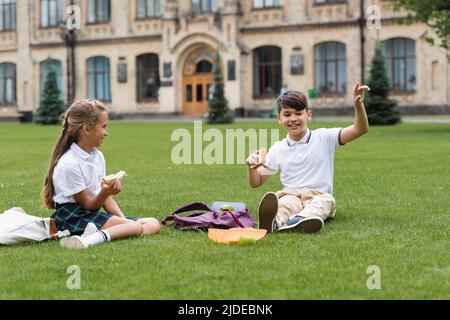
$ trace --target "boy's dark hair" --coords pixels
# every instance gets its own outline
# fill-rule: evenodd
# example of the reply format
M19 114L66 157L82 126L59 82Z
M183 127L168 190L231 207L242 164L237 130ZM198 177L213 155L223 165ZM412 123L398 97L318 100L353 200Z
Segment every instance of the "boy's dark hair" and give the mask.
M278 110L279 114L281 112L281 108L292 108L298 111L304 110L308 110L308 104L306 95L298 91L292 90L288 90L287 92L280 94L276 101L278 106Z

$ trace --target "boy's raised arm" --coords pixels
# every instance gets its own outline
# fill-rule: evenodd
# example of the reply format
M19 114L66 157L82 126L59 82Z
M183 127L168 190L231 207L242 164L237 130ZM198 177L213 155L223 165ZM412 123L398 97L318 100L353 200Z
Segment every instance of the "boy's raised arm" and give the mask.
M341 143L344 144L356 139L364 134L368 131L369 125L368 120L363 101L364 99L364 90L370 91L370 88L366 85L359 86L358 82L355 86L353 95L355 111L355 119L354 124L350 126L345 128L341 131L340 138Z

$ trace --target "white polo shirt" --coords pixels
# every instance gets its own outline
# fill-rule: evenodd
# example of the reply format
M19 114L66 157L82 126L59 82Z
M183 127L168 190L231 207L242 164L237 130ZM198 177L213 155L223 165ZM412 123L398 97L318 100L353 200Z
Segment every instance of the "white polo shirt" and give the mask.
M308 130L304 137L299 141L295 141L289 138L289 135L284 139L275 143L270 149L266 157L266 162L265 166L260 168L260 173L266 175L273 175L280 169L280 179L282 184L285 189L294 188L304 188L315 189L327 193L332 194L333 190L333 171L334 153L337 147L340 146L339 138L342 128L330 128L332 129L320 128L312 131Z
M101 188L101 179L106 175L105 160L102 152L94 148L91 153L87 153L74 142L60 159L54 170L53 177L53 181L55 192L53 199L55 203L61 204L68 203L75 203L74 195L86 189L91 197L97 195Z

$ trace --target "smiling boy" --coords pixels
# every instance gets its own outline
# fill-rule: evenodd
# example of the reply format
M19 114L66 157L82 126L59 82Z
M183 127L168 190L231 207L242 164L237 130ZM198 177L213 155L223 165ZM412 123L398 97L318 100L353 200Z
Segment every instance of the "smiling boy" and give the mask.
M308 106L306 96L301 92L290 90L280 95L277 100L278 110L277 121L284 127L288 134L285 139L275 143L268 152L265 163L259 163L259 149L247 158L249 183L254 188L258 187L265 183L269 177L279 171L283 189L275 193L270 191L262 198L258 209L260 229L265 229L270 232L293 231L309 233L320 231L326 219L334 217L336 212L336 202L332 195L333 189L333 167L334 153L337 148L367 133L369 125L363 102L365 90L371 90L366 86L355 84L354 91L355 120L352 125L344 128L322 128L311 131L308 127L308 123L311 119L312 113Z

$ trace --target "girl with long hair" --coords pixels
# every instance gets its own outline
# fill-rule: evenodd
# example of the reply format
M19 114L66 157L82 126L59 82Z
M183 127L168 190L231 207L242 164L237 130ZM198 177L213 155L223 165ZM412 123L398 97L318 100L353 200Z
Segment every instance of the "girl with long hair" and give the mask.
M102 183L102 178L106 176L105 161L103 154L98 149L108 134L106 129L108 120L106 109L101 102L94 100L80 100L73 103L65 113L64 116L62 132L55 146L42 192L42 203L45 208L57 210L52 216L55 220L56 226L59 231L68 230L72 236L61 240L60 243L64 248L83 249L95 244L127 237L154 234L160 232L160 225L157 219L151 218L136 218L126 217L112 197L122 191L121 181L116 179L112 184ZM106 212L100 211L103 207Z

